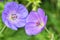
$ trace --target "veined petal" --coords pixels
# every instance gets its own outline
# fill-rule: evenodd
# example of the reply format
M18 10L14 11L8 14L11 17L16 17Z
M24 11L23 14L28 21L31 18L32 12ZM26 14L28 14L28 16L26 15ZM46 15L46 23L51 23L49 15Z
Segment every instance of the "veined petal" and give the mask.
M28 11L24 5L20 4L19 5L17 12L20 13L20 17L23 18L27 17L28 13Z
M39 16L41 17L39 18L44 18L45 14L44 10L40 8L38 8L38 12L37 10Z
M27 23L25 27L26 34L29 35L35 35L41 32L43 28L43 27L36 26L36 24L32 22L31 23Z
M10 24L11 29L15 30L19 30L18 29L14 24Z
M19 27L24 27L24 26L26 23L26 19L19 19L19 20L16 24L15 22L16 27L21 28Z
M47 14L44 18L44 23L46 27L47 19Z
M18 3L14 2L7 2L5 6L5 10L11 11L12 10L17 10L18 6Z
M32 35L32 30L33 26L35 26L37 25L33 22L29 22L31 23L27 23L25 26L25 28L26 34L31 35Z
M17 27L11 23L7 20L6 20L4 21L3 21L7 27L8 27L14 30L17 30Z
M38 21L39 18L37 12L33 11L31 11L26 20L26 22L34 22Z

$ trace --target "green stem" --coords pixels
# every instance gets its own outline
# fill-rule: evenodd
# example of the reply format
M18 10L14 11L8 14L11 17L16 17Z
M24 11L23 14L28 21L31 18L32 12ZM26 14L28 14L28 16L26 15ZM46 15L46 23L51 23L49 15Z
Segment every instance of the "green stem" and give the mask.
M30 2L25 6L27 7L32 3Z
M54 34L52 33L45 27L45 29L50 35L51 33L51 40L54 40Z
M0 32L1 33L5 30L6 26L4 26Z
M45 26L45 30L50 34L51 33Z
M37 9L37 4L34 2L32 6L32 10L36 11Z
M54 40L54 34L52 34L51 40Z

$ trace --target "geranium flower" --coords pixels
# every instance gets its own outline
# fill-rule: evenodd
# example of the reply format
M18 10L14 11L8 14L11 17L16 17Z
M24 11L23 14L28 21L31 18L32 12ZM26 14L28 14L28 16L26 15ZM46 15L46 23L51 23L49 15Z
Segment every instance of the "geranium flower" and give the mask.
M24 26L26 23L26 18L28 14L28 12L25 6L21 4L19 4L15 2L9 2L5 5L4 10L2 14L2 19L5 25L10 28L14 30L16 30L21 27L25 27Z
M40 8L39 7L37 12L35 11L31 11L26 20L25 30L27 35L35 35L39 33L43 30L46 25L47 20L47 16L45 16L45 12Z

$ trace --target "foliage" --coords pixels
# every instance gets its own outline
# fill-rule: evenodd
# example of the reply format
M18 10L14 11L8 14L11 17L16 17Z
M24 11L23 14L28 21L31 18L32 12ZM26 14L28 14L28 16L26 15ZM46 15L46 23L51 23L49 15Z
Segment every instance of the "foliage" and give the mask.
M30 2L31 2L27 8L30 12L34 7L37 7L36 9L40 7L44 9L48 17L48 19L47 26L46 26L50 33L49 33L44 29L40 34L33 36L28 36L25 32L24 28L19 28L19 30L17 31L12 30L8 28L7 28L1 33L0 34L0 40L60 40L60 13L59 15L60 11L60 0L38 0L38 2L35 2L38 4L34 6L31 6L35 4L33 4L36 0L31 1L33 0L7 0L9 1L3 0L5 1L0 1L0 32L4 26L4 23L2 21L2 17L1 19L3 8L4 10L4 4L5 6L6 2L16 1L17 2L25 5L25 6ZM38 3L39 2L41 3ZM39 6L37 6L37 5L38 5ZM53 37L53 38L52 39L52 37Z

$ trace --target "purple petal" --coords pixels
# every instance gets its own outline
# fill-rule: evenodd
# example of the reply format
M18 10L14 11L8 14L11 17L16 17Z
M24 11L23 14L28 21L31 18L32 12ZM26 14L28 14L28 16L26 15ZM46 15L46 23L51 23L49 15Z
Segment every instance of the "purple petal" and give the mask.
M43 28L44 27L39 27L35 25L37 24L33 23L27 23L25 27L26 34L29 35L35 35L41 32Z
M2 16L2 20L4 21L8 19L6 18L7 16L6 12L7 13L6 11L3 11Z
M28 22L28 23L26 23L26 26L36 26L36 23L35 22ZM27 25L28 24L28 25Z
M38 16L39 14L40 18L44 18L45 14L44 10L40 8L38 8Z
M26 34L31 35L32 35L32 31L30 30L32 30L31 26L36 26L35 23L31 22L29 24L28 22L25 26L25 28Z
M38 14L40 18L40 21L44 23L45 26L47 21L47 16L45 16L45 13L43 9L39 8L38 10Z
M10 27L12 27L10 28L14 30L18 30L18 29L14 24L10 23L9 26Z
M8 2L7 4L6 2L5 9L6 10L10 11L13 10L17 10L18 6L19 5L15 2Z
M11 23L7 20L6 20L4 21L3 21L7 27L8 27L14 30L17 30L16 26Z
M20 13L21 18L23 18L27 17L28 13L28 11L24 5L20 4L19 5L17 12Z
M46 27L47 20L47 16L44 17L44 23Z
M26 22L36 22L39 18L37 13L33 11L31 11L26 20Z
M24 27L25 23L26 25L26 20L24 19L19 19L19 20L16 24L15 22L16 27L21 28L19 27Z

